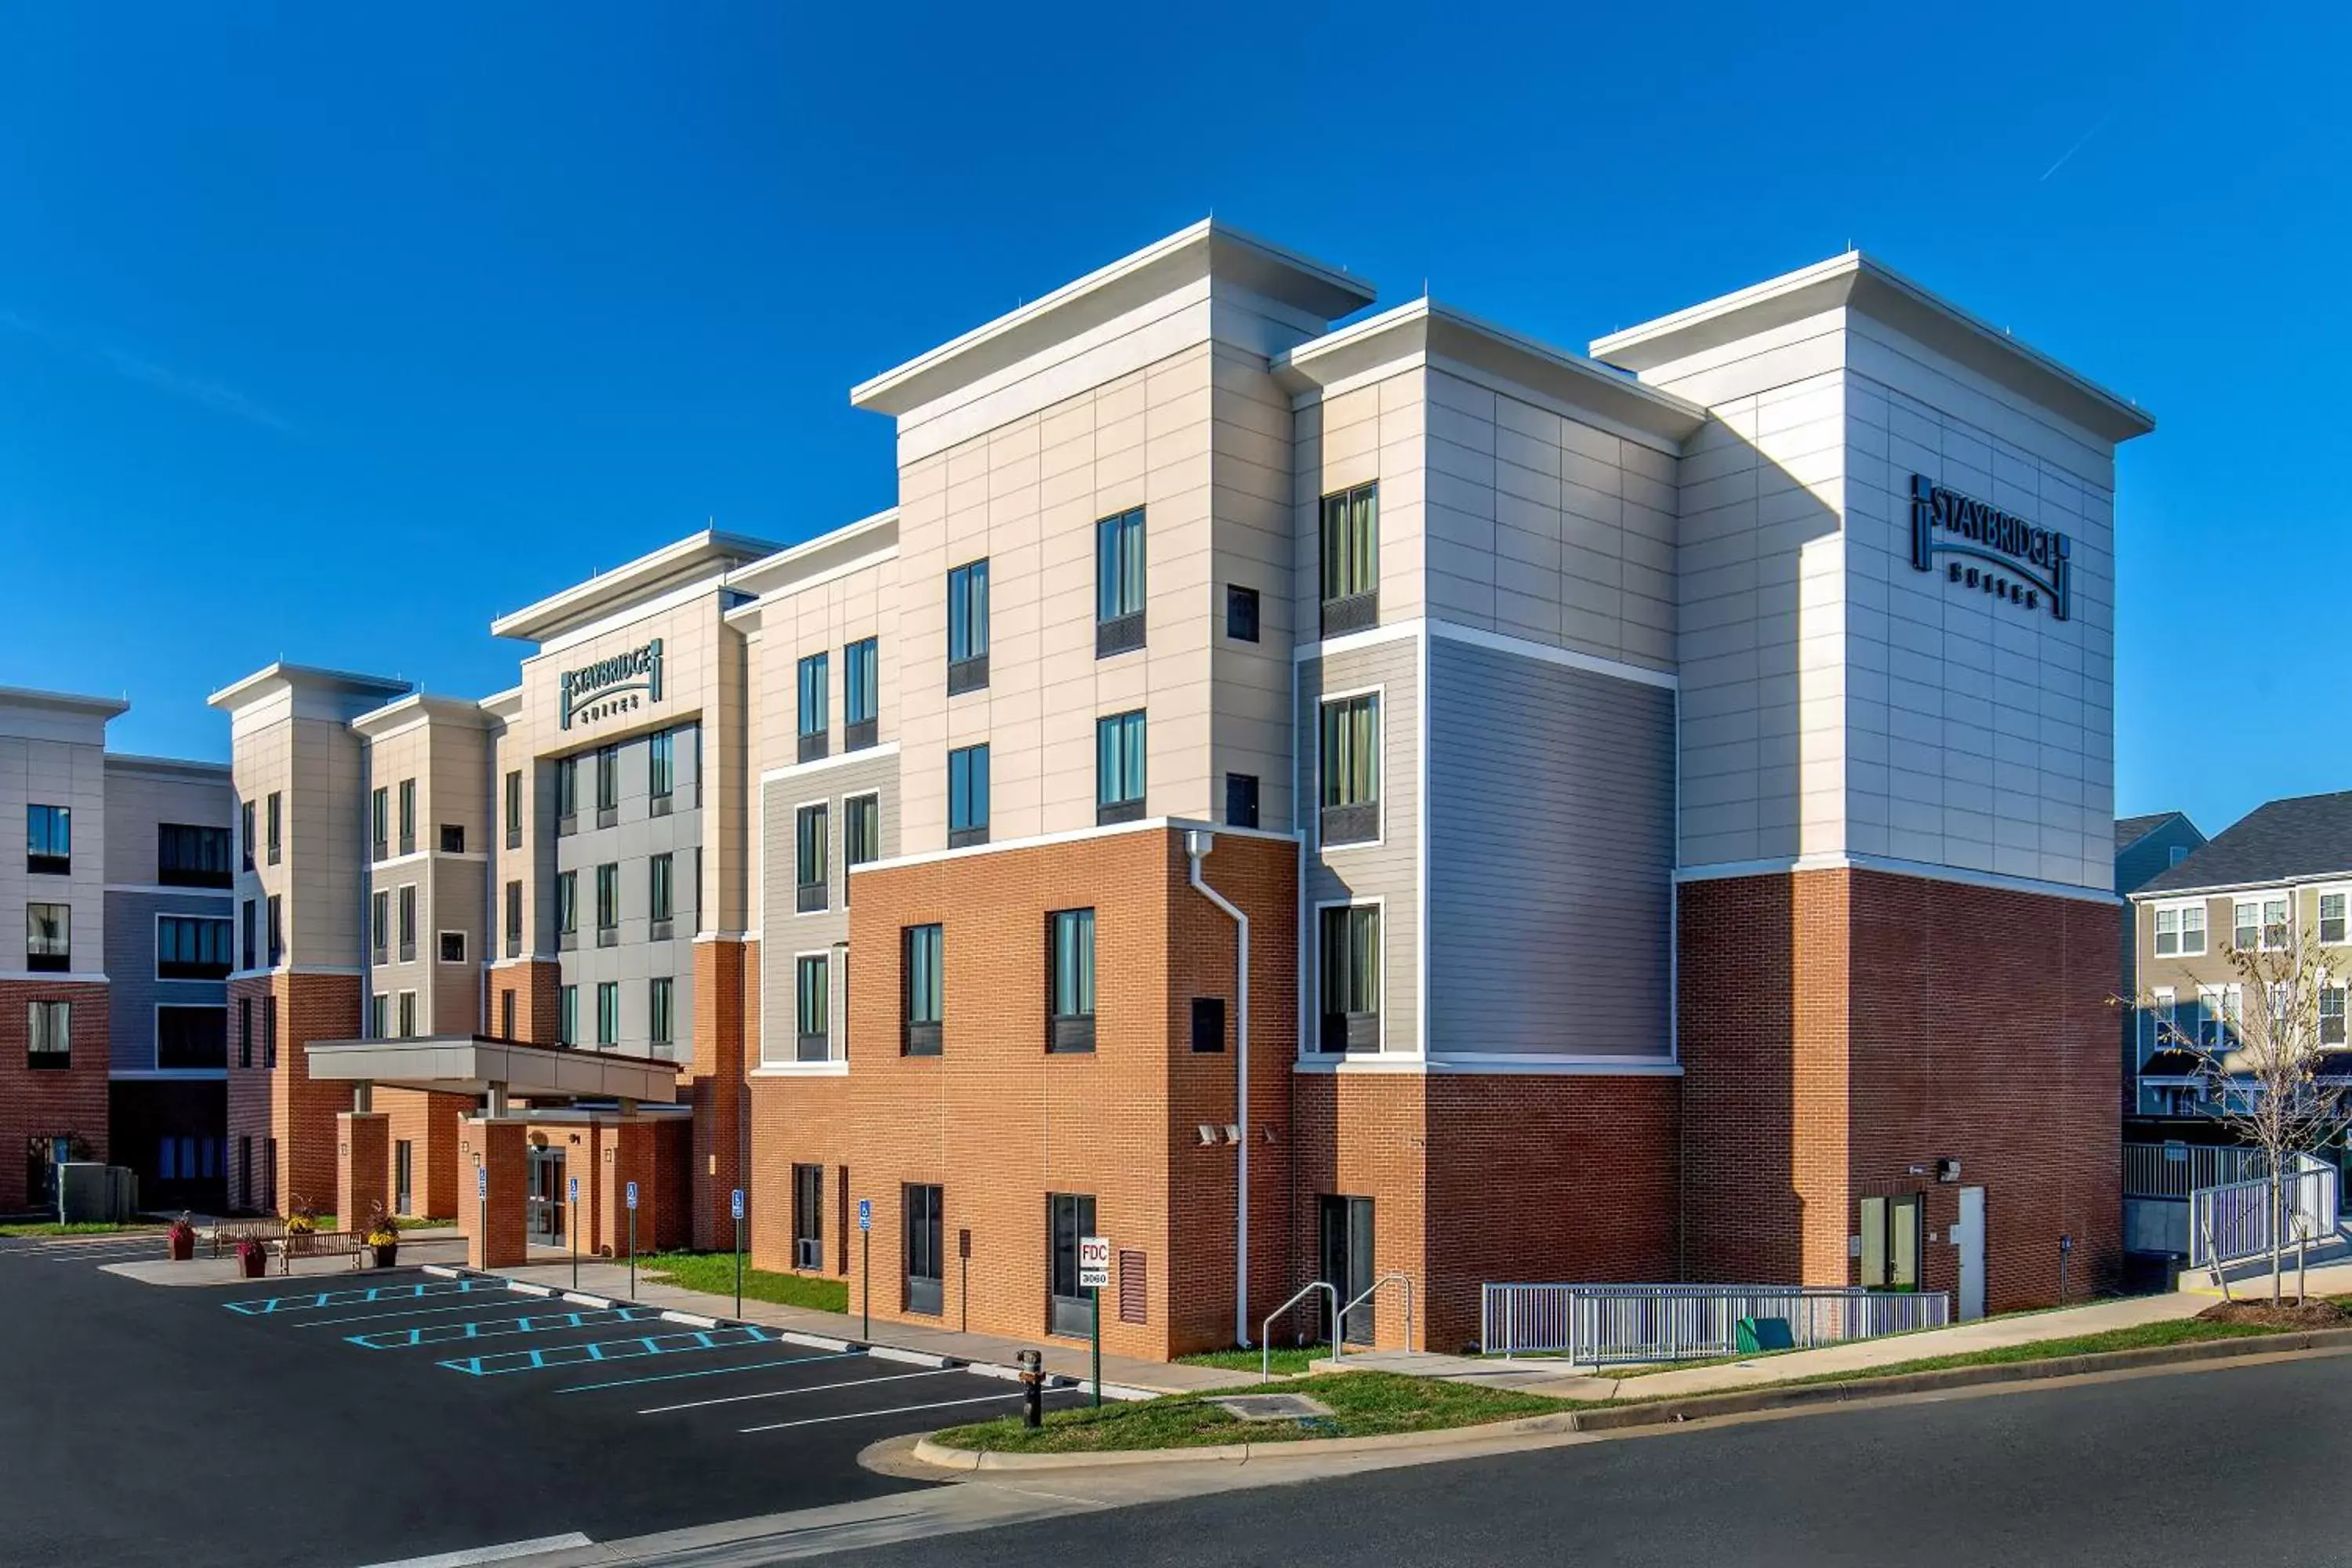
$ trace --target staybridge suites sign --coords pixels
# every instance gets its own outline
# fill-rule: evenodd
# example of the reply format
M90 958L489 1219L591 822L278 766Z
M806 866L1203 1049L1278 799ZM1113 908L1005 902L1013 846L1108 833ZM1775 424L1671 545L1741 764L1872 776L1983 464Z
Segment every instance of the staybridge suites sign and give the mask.
M1912 480L1912 558L1916 570L1932 572L1942 556L1948 581L2033 610L2046 595L2055 620L2070 619L2070 541L2064 532L2045 529L1916 474Z
M560 727L568 731L576 719L586 721L634 709L643 702L658 701L662 696L663 641L657 637L637 648L561 673Z

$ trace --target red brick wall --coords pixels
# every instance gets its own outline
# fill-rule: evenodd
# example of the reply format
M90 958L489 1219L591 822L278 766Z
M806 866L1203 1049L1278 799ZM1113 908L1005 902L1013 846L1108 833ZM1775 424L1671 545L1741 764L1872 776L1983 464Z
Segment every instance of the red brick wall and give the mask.
M839 1221L841 1169L846 1162L851 1132L847 1123L848 1085L845 1077L797 1076L757 1076L750 1083L752 1126L751 1187L747 1194L747 1223L753 1267L774 1271L793 1271L793 1166L797 1163L824 1165L821 1236L825 1247L824 1266L814 1273L837 1275L847 1271L850 1257Z
M1373 1204L1374 1274L1405 1273L1424 1296L1430 1259L1427 1246L1430 1230L1429 1151L1434 1134L1429 1117L1430 1079L1420 1072L1349 1072L1297 1076L1295 1087L1297 1128L1293 1156L1299 1174L1292 1201L1291 1289L1317 1277L1321 1268L1318 1200L1325 1194L1370 1198ZM1382 1301L1375 1311L1375 1342L1382 1347L1405 1348L1402 1310ZM1292 1343L1298 1331L1328 1331L1318 1318L1276 1325L1274 1343ZM1425 1338L1426 1345L1456 1348L1440 1339Z
M745 1018L757 1001L747 1004L746 977L757 987L756 962L747 964L749 944L740 940L700 940L693 943L693 1064L681 1091L694 1109L689 1208L691 1245L701 1250L732 1247L731 1192L743 1179L741 1154L746 1125Z
M382 1114L345 1112L337 1116L338 1154L338 1181L333 1204L341 1229L362 1230L372 1223L379 1208L391 1210L394 1195L389 1119Z
M28 1143L31 1139L68 1136L78 1141L76 1156L105 1162L109 1156L110 992L104 983L75 982L61 977L58 981L0 981L0 1214L19 1213L27 1207ZM32 1070L26 1067L30 1031L29 1002L59 999L71 1004L68 1020L68 1068Z
M476 1098L376 1086L372 1092L374 1108L388 1118L389 1131L384 1152L386 1194L396 1193L395 1146L404 1140L412 1145L412 1211L415 1217L454 1217L461 1198L460 1175L457 1155L459 1121L478 1110ZM463 1189L463 1196L470 1201L470 1189Z
M560 965L553 961L525 960L489 968L487 998L488 1015L479 1026L486 1035L499 1036L502 1016L502 992L515 992L515 1038L524 1043L552 1047L558 1043Z
M250 1137L254 1164L255 1205L274 1190L276 1212L284 1213L303 1200L322 1210L333 1203L337 1185L336 1114L352 1109L352 1086L347 1082L310 1079L307 1068L307 1043L356 1038L362 1022L359 977L280 971L231 981L228 986L228 1135L226 1152L232 1189L236 1180L238 1140ZM278 998L278 1054L275 1070L266 1068L264 997ZM251 997L255 1017L252 1067L240 1067L240 1003ZM276 1139L278 1166L273 1187L263 1171L265 1139ZM246 1195L231 1190L231 1204L245 1204Z

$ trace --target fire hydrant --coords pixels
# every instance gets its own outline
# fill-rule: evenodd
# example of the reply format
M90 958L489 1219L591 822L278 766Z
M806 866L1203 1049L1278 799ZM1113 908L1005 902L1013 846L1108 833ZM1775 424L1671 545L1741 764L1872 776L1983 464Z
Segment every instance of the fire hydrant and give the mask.
M1024 1387L1024 1421L1026 1428L1036 1429L1042 1426L1042 1399L1045 1379L1043 1372L1041 1352L1034 1350L1023 1350L1016 1353L1016 1363L1020 1370L1020 1381Z

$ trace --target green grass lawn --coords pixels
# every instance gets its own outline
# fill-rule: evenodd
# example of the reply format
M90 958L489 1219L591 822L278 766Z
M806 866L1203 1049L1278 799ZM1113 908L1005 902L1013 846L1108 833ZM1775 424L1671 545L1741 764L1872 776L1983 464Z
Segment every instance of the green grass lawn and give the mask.
M138 1226L110 1222L79 1222L69 1224L52 1222L0 1223L0 1237L45 1237L110 1234L132 1231L161 1230L161 1226L142 1225Z
M1177 1358L1177 1363L1259 1373L1264 1363L1262 1351L1235 1349L1194 1353ZM1270 1370L1277 1374L1295 1375L1307 1373L1313 1361L1328 1358L1331 1349L1327 1343L1300 1347L1273 1347Z
M687 1289L733 1299L736 1287L736 1253L683 1252L640 1254L636 1264L645 1277ZM846 1310L848 1298L845 1281L751 1268L747 1255L741 1275L743 1299L843 1313Z
M961 1448L1038 1453L1199 1447L1244 1441L1268 1442L1427 1431L1550 1413L1566 1407L1566 1402L1476 1385L1444 1383L1380 1373L1326 1373L1241 1390L1304 1394L1329 1406L1334 1415L1313 1422L1245 1423L1194 1394L1050 1412L1039 1430L1030 1431L1016 1415L950 1429L938 1435L939 1441Z

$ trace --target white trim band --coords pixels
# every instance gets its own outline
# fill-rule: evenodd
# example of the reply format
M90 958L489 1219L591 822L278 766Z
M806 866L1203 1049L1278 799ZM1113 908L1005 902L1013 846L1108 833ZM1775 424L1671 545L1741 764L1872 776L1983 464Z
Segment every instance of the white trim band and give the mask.
M1736 862L1676 869L1673 878L1676 884L1747 877L1840 869L1867 871L2120 907L2126 900L2107 890L1872 855L1836 852L1818 855Z

